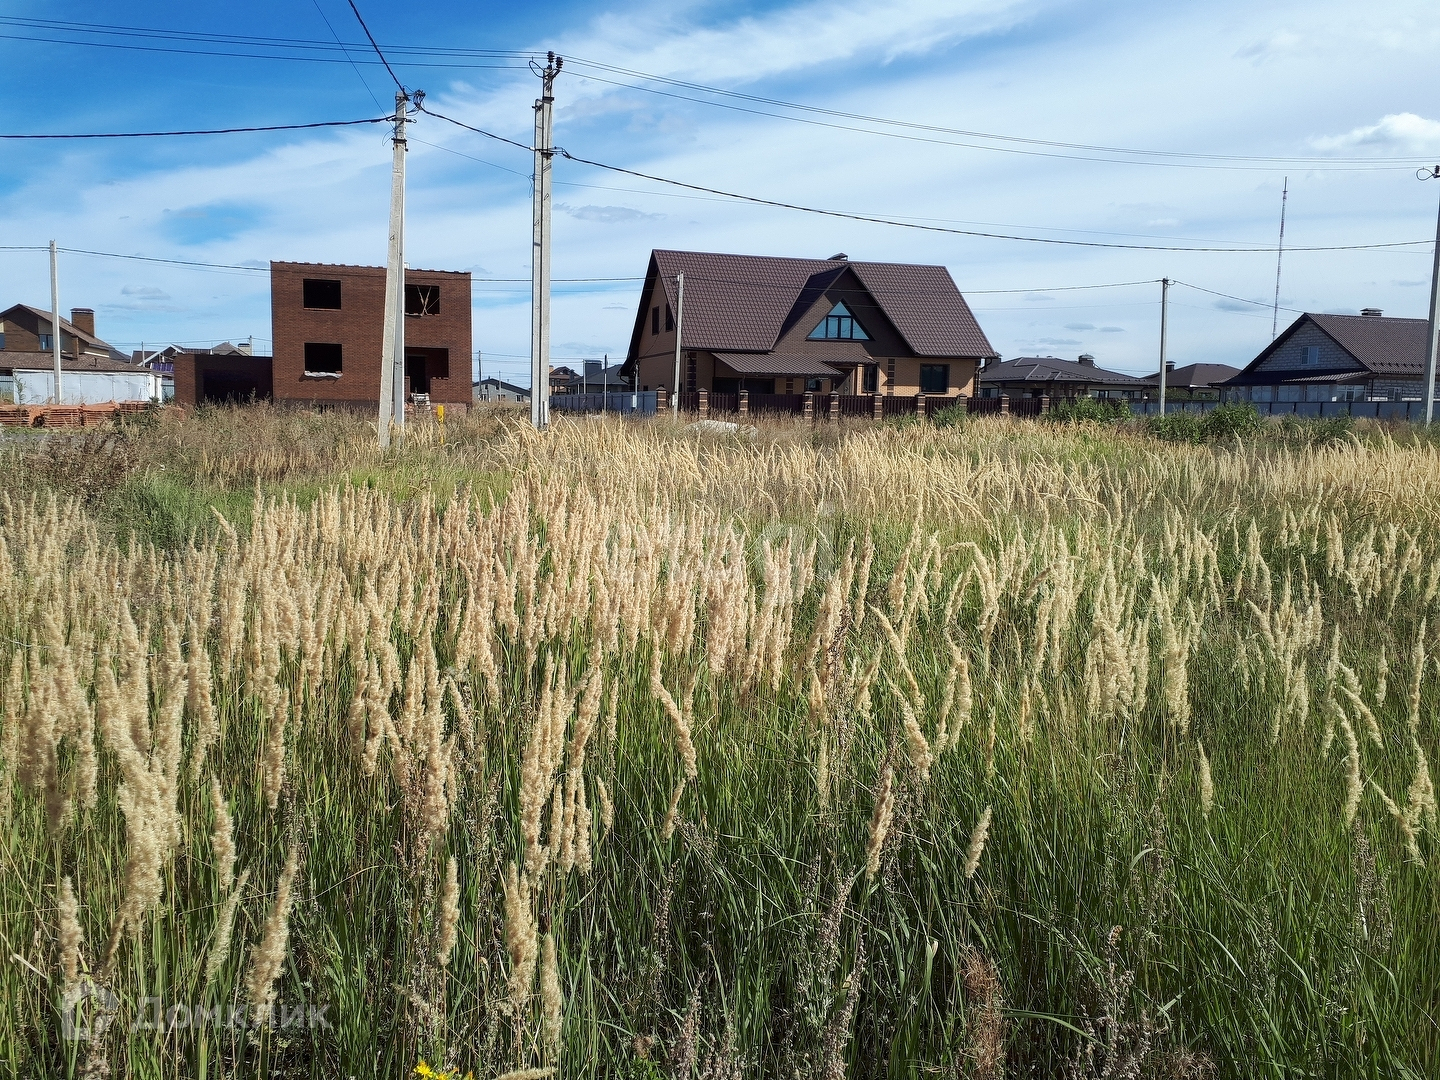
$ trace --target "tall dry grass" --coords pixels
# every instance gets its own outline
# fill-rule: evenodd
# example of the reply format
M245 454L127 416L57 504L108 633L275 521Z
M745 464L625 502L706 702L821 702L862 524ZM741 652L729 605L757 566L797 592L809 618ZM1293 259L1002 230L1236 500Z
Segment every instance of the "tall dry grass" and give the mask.
M1324 447L1170 447L1134 435L985 421L960 429L779 426L721 438L672 423L561 422L543 439L503 415L415 428L389 457L369 449L361 420L259 411L161 422L133 439L222 509L164 547L117 527L114 505L33 484L0 496L1 932L9 952L0 1035L16 1075L110 1069L120 1075L406 1075L420 1059L497 1074L878 1075L906 1072L1426 1076L1440 1068L1434 720L1440 463L1429 446L1388 437ZM63 1038L66 1010L91 1023L89 1043Z

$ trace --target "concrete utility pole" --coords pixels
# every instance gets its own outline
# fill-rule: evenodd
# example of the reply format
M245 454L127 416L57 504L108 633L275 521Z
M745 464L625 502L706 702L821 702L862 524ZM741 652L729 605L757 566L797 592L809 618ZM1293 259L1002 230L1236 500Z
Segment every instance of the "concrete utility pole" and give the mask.
M1437 210L1437 234L1432 271L1432 282L1425 362L1425 422L1427 426L1432 422L1436 382L1437 352L1440 348L1440 210ZM1430 169L1421 169L1417 174L1420 179L1440 179L1440 164Z
M550 297L551 200L551 174L553 162L553 84L563 65L563 60L550 51L546 67L541 69L532 61L531 67L542 79L542 97L535 102L532 279L532 373L531 409L532 426L537 430L547 430L549 421Z
M676 336L674 368L674 391L671 398L672 410L678 412L679 408L679 396L681 385L681 357L683 326L684 278L683 272L676 275L677 289L677 305L675 322Z
M62 381L60 316L58 281L57 245L53 239L49 244L52 307L51 312L51 320L54 375L53 404L59 405L63 404Z
M405 158L407 148L405 135L407 93L401 90L396 93L393 145L392 188L381 361L379 414L378 418L379 444L382 450L390 445L392 423L403 435L404 417L404 232Z
M1167 334L1168 290L1170 279L1162 277L1162 299L1160 333L1159 366L1159 389L1160 415L1163 419L1165 414L1167 379Z

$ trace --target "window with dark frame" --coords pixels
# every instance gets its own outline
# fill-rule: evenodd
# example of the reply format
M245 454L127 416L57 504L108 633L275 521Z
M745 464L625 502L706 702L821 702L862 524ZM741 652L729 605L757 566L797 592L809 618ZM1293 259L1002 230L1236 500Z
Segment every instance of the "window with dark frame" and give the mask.
M652 308L651 317L651 329L652 335L658 335L660 332L660 308L656 306Z
M864 366L863 381L863 392L872 394L877 392L878 386L878 365L870 364Z
M666 332L672 332L675 328L673 312L668 302L665 306L665 328Z
M949 377L950 365L920 365L920 393L925 394L946 394L949 389Z
M808 340L871 340L869 336L843 302L837 302L826 317L820 321L808 336Z
M304 375L309 376L339 376L342 371L342 346L337 343L321 343L307 342L304 346Z
M303 297L304 308L340 310L342 306L341 295L341 281L332 279L303 279L302 289Z
M405 314L409 316L428 316L440 314L440 290L438 285L418 285L406 284L405 289Z

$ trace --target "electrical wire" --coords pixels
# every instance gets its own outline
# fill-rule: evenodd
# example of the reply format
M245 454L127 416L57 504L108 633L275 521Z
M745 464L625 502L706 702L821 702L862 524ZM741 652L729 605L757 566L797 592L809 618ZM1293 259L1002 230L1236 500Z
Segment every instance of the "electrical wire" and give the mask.
M1307 156L1210 154L1067 142L948 127L832 109L721 88L573 56L571 63L591 70L774 108L922 133L915 141L949 143L930 136L940 135L1043 148L1035 151L1017 151L1064 158L1075 156L1049 152L1063 150L1113 157L1085 157L1081 160L1204 168L1237 168L1241 166L1215 163L1252 163L1272 170L1297 165L1329 170L1338 165L1354 165L1365 171L1413 166L1421 157L1321 157ZM343 58L255 53L213 53L196 50L169 50L105 42L3 35L15 39L103 47L139 49L197 54L355 64L345 43L336 38L335 46L323 41L205 33L0 16L0 25L58 33L135 38L186 43L215 43L294 52L343 52ZM542 55L532 50L487 50L387 45L390 52L399 57L478 59L530 59ZM597 82L706 105L801 122L804 118L740 107L586 73L581 76ZM493 67L520 70L524 65L480 65L451 62L435 64L406 60L411 66L449 68ZM360 18L370 44L393 79L400 85L388 60ZM827 123L821 126L894 137L906 137L890 132ZM950 144L1002 152L1009 148L968 143Z
M1219 297L1242 303L1270 309L1277 307L1283 310L1303 314L1304 310L1271 303L1253 301L1245 298L1195 285L1175 279L1171 279L1171 283L1181 285L1185 287Z
M407 93L406 89L394 72L374 38L364 20L354 0L348 0L349 5L372 47L402 94Z
M1375 159L1272 159L1282 163L1249 165L1208 163L1185 158L1227 158L1223 155L1206 155L1087 146L973 132L956 132L974 137L1021 144L1069 147L1092 153L1063 153L907 134L812 119L712 101L591 75L581 75L586 79L610 85L747 114L784 120L809 126L868 134L891 139L1041 158L1169 168L1256 172L1270 172L1286 170L1303 161L1324 162L1309 166L1317 171L1338 172L1409 171L1420 158L1402 159L1405 164L1377 164ZM865 122L944 131L951 130L802 106L776 102L788 107L841 116L852 116ZM1162 159L1153 161L1137 155L1147 155ZM714 88L714 93L728 93ZM1130 156L1096 156L1101 154Z
M64 133L22 134L0 133L0 140L72 140L117 139L186 136L200 136L342 127L390 122L394 117L379 117L368 119L212 129L109 133L92 133L78 134Z
M1406 163L1431 159L1422 157L1364 157L1350 158L1326 157L1204 154L1188 152L1150 150L1029 138L933 125L831 109L744 93L619 67L579 57L566 57L572 64L702 92L783 108L858 121L932 133L1097 153L1207 161L1268 163L1276 168L1286 164L1323 166L1338 163L1375 165L1382 162L1391 167L1406 167ZM597 81L704 104L719 105L702 99L669 94L647 87L601 79L592 75L584 75ZM1156 164L1152 162L1129 162L1137 164Z
M320 7L319 0L312 0L314 7L334 39L341 49L350 65L362 83L367 93L378 108L383 110L385 106L379 100L369 86L354 59L339 38L323 9Z
M658 176L581 157L561 147L554 147L553 152L571 161L603 170L738 201L830 217L929 232L1061 246L1127 250L1218 253L1222 252L1270 254L1273 247L1212 247L1126 244L1039 237L952 228L922 223L812 207L733 192ZM1430 243L1429 239L1413 241L1350 245L1318 245L1290 249L1307 252L1390 249ZM461 128L533 153L532 147L463 122L422 105L420 111Z

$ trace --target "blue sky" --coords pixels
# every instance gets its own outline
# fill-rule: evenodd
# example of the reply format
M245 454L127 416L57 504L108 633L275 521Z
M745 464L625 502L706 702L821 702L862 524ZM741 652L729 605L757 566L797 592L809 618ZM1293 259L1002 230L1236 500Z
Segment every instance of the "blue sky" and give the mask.
M795 203L955 228L1104 244L1274 247L1283 178L1289 176L1288 249L1433 238L1440 183L1417 183L1414 166L1440 151L1440 114L1432 84L1440 27L1420 1L1163 4L1042 0L801 0L791 3L426 5L424 15L363 0L361 10L407 86L426 90L431 108L528 144L538 80L515 54L552 48L571 59L557 85L556 142L578 155L697 184ZM946 264L1002 356L1093 353L1103 366L1153 372L1158 343L1159 284L1088 290L1071 287L1170 278L1267 305L1275 293L1275 255L1131 250L989 239L827 218L700 195L563 161L556 165L553 272L556 278L639 277L652 246ZM7 245L45 245L258 267L273 259L384 263L390 151L380 127L182 139L0 144L0 204ZM11 2L0 19L0 58L11 132L98 132L295 123L376 116L392 107L394 89L343 0L221 5ZM529 154L424 116L410 131L407 261L474 273L474 336L488 372L522 380L528 370ZM268 279L265 274L63 255L61 307L95 307L99 335L119 346L246 339L269 351ZM1430 247L1286 254L1280 291L1283 308L1341 312L1381 306L1388 314L1423 317L1429 295ZM1271 339L1270 310L1181 286L1171 290L1170 354L1175 360L1244 363ZM557 359L624 355L634 314L638 281L556 284L552 334ZM0 251L2 300L49 306L47 261L40 252ZM823 114L786 112L771 105L658 83L611 68L951 131L883 127ZM1205 155L1137 165L1131 156L1046 146L1039 141ZM1037 141L1015 142L954 135L956 129ZM216 41L215 35L271 39L262 44Z

